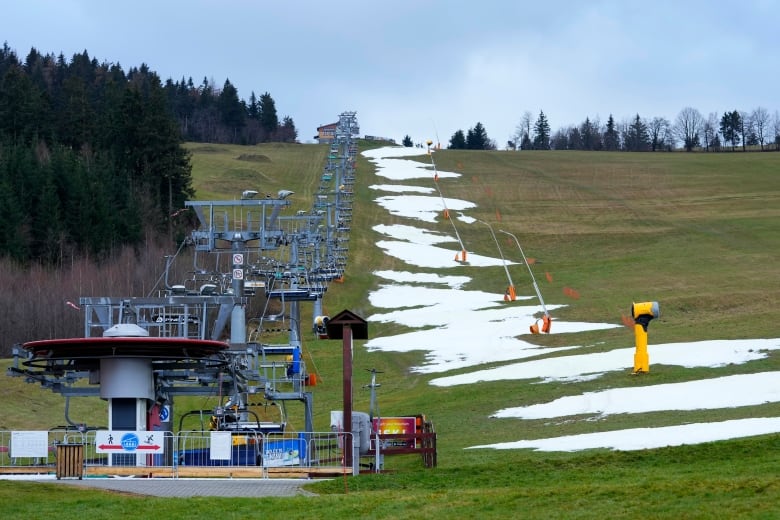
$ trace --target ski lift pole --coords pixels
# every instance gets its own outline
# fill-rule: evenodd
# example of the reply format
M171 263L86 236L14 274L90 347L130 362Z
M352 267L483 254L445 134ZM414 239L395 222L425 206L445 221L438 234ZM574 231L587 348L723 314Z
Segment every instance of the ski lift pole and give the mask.
M541 305L544 313L543 325L542 332L549 332L551 325L551 319L543 299L537 283L529 264L517 237L513 234L503 230L498 230L501 232L511 236L514 240L520 252L524 262L529 272L532 282L534 288ZM531 328L531 333L538 333L538 328L535 323Z
M376 389L382 386L376 383L376 373L384 373L381 371L379 371L374 368L371 369L367 369L372 375L371 380L371 384L364 387L370 389L370 402L369 411L370 419L373 423L373 419L378 416L378 407L376 403ZM375 411L377 412L375 416Z
M516 297L516 293L514 284L511 278L502 250L495 234L491 225L488 223L479 219L474 219L485 225L489 228L490 232L499 252L502 262L509 284L509 286L505 294L505 300L515 301Z
M382 372L373 368L368 370L372 375L370 385L365 385L371 390L369 411L370 417L370 423L371 431L374 437L375 449L375 471L378 472L382 469L382 461L380 436L380 427L381 419L379 415L379 410L376 399L376 389L382 385L376 383L376 374ZM374 426L376 423L376 429Z

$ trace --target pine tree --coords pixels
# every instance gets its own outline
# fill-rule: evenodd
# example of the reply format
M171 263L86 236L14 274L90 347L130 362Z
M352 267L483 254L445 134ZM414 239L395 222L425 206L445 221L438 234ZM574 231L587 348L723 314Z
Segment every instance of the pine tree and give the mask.
M462 130L459 129L454 133L450 139L448 147L450 149L466 149L466 138Z
M24 179L34 175L32 162L27 149L17 144L11 144L4 146L0 143L0 190L0 255L9 257L20 262L26 262L29 258L29 226L25 224L29 216L29 198L23 185Z
M533 147L537 150L550 150L550 145L551 131L549 123L542 110L540 113L534 125L534 134Z
M42 133L45 117L49 110L40 91L29 78L21 67L17 65L10 67L0 79L0 134L4 134L17 141L30 143L34 137Z
M641 119L639 115L637 114L633 122L628 126L624 142L624 146L627 151L648 151L650 148L650 141L646 124Z
M281 142L288 142L292 143L297 141L298 133L292 118L288 116L285 116L282 121L282 124L277 131L277 140Z
M604 149L608 151L615 151L619 149L620 144L619 137L612 114L610 115L607 122L606 129L604 133L603 142Z
M213 86L209 81L207 77L204 77L202 83L198 88L198 108L205 108L214 104L215 100L214 90Z
M720 123L719 128L725 142L730 142L732 146L732 149L736 147L741 137L742 119L739 111L735 110L731 112L725 112L722 117Z
M594 135L593 128L590 121L587 116L586 119L582 124L580 129L581 139L581 150L594 150Z
M583 150L583 145L582 136L578 127L572 127L569 131L568 137L569 149L574 150Z
M277 113L274 100L268 92L261 95L259 103L260 111L260 116L259 120L262 129L266 132L267 140L270 140L274 135L279 125Z
M62 234L60 201L52 175L47 163L40 166L41 171L40 182L35 199L35 206L32 212L32 227L36 232L32 239L32 255L47 264L56 264L59 260L60 241Z
M26 262L29 258L29 252L25 238L23 224L25 213L21 206L21 202L15 195L13 191L10 178L15 174L10 171L8 157L9 151L7 147L0 156L0 256L8 257L19 262Z
M60 118L61 125L59 129L59 134L65 143L75 148L79 148L85 144L93 142L96 131L94 124L96 116L92 108L88 92L86 86L81 78L77 76L69 76L65 81L63 88L65 103L63 117Z
M466 149L473 149L482 150L489 149L489 139L486 130L480 122L477 122L473 128L468 131L466 139Z
M250 95L249 103L247 107L247 114L250 119L259 119L260 111L259 103L253 90Z
M217 100L217 106L220 112L221 119L222 123L226 126L232 135L232 142L238 142L237 136L238 132L246 124L246 108L239 99L237 90L228 79L226 80Z

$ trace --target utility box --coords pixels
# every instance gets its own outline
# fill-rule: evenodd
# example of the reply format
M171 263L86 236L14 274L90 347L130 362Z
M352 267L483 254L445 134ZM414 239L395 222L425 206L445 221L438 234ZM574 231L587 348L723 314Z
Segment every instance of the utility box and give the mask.
M58 444L56 447L56 477L59 481L62 478L75 478L82 479L84 472L84 444Z

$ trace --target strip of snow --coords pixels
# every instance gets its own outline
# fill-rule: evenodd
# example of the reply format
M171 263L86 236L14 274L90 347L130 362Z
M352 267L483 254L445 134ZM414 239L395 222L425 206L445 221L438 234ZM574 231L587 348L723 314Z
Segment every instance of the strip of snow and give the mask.
M565 436L551 438L498 443L471 447L466 449L490 448L495 449L530 449L547 452L559 451L570 452L590 449L605 448L614 450L631 451L672 446L687 445L768 434L780 432L780 418L750 418L707 423L698 423L675 426L650 428L640 428Z
M562 417L576 415L597 415L601 417L616 414L679 410L717 409L758 405L768 403L780 402L780 371L751 374L741 374L687 382L625 388L618 388L563 397L547 403L503 409L495 413L492 417L501 418L512 417L524 419L536 419Z
M596 353L570 355L512 364L490 369L475 371L470 373L433 379L430 383L436 386L447 386L500 380L541 379L546 382L563 380L568 381L591 379L593 375L614 371L622 371L632 368L635 347ZM780 339L755 339L751 340L720 340L654 345L648 347L652 371L654 365L675 365L689 368L698 367L717 367L733 364L741 364L767 357L769 351L780 349ZM556 321L552 326L557 327Z

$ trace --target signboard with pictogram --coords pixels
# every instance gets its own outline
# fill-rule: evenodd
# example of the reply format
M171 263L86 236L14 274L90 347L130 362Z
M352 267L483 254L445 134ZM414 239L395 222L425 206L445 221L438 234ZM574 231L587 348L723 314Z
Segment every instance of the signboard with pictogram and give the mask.
M127 453L160 454L164 452L163 432L145 431L118 431L98 430L95 435L96 453Z

